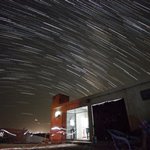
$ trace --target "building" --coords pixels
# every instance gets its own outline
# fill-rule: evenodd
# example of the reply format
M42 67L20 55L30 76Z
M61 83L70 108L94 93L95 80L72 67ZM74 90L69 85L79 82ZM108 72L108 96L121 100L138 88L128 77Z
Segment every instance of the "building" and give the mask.
M67 140L79 140L92 141L93 137L96 136L98 140L103 140L109 138L108 136L107 129L116 129L125 132L131 131L137 129L143 120L150 120L150 81L146 82L140 83L139 84L124 88L120 89L116 89L99 94L97 94L73 101L69 101L69 97L65 95L61 94L54 96L51 106L51 115L50 122L51 128L50 130L51 134L50 138L52 143L59 143L63 142Z
M45 133L34 134L29 132L27 129L22 129L6 128L0 128L0 143L10 143L8 144L12 143L10 144L25 143L23 144L27 143L25 144L30 143L37 143L48 142L49 138L49 134Z
M27 136L28 130L26 129L21 129L7 128L0 128L0 143L25 143L26 139L26 134Z

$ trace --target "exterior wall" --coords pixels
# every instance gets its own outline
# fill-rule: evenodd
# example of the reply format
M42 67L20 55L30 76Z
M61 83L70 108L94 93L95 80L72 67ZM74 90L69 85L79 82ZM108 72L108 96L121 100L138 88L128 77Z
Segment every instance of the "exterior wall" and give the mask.
M78 100L74 101L70 101L69 103L69 97L65 95L61 94L59 94L53 97L53 101L51 105L51 109L50 122L50 129L51 127L50 132L51 134L50 138L52 139L50 139L52 143L60 143L66 140L66 136L65 132L66 126L66 116L67 110L70 110L76 108L80 106L80 101ZM61 113L62 114L58 117L55 117L55 113L56 111L60 111ZM53 130L52 128L53 128L55 127L64 128L61 130L57 129Z
M89 113L89 122L90 134L90 138L92 141L93 131L92 111L92 109L91 108L93 104L95 104L107 101L123 98L125 103L128 117L129 123L131 130L133 130L139 127L139 124L144 120L149 120L150 122L150 100L143 101L140 94L140 91L148 89L150 89L150 81L142 83L126 88L118 89L117 89L109 91L104 93L96 94L91 96L85 97L79 100L71 101L69 103L69 97L64 103L60 104L57 98L61 95L55 97L51 106L51 127L56 126L62 127L66 128L66 114L67 110L75 109L75 108L84 106L88 106L89 110L88 115ZM54 114L56 110L61 110L62 112L62 116L58 118L54 118ZM65 140L65 136L64 134L63 138L58 136L56 139L51 139L52 141L54 140L61 141L61 139ZM53 131L50 132L53 133Z
M144 82L146 83L141 83L137 85L126 88L113 90L108 92L91 96L87 97L90 99L90 104L92 105L97 103L106 102L104 101L114 100L119 98L123 98L124 99L127 111L128 118L131 130L133 130L139 127L139 124L144 120L149 120L150 122L150 100L143 101L140 94L140 91L148 89L150 89L150 82Z
M49 137L52 139L50 139L52 143L59 143L65 140L65 135L58 130L54 130L51 128L57 127L62 128L66 128L66 111L65 107L61 107L64 106L62 105L69 101L69 97L61 94L59 94L55 96L54 95L53 100L51 106L50 124L50 132L51 136ZM61 113L61 115L57 117L55 117L55 113L56 111L60 111Z
M138 127L140 122L141 123L144 120L149 120L150 122L150 100L143 101L141 96L140 93L143 90L150 89L150 82L146 82L148 83L144 83L126 90L127 100L128 106L127 104L128 109L128 113L130 122L131 129L134 129Z

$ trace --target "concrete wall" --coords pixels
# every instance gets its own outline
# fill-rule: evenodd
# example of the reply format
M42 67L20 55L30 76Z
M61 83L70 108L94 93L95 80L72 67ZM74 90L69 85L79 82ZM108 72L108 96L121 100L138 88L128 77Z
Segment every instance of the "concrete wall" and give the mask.
M127 103L128 112L131 128L136 128L139 124L140 123L144 120L149 120L150 122L150 100L144 100L146 101L142 100L142 98L140 92L143 90L150 89L150 82L146 82L148 83L144 83L133 87L126 90L126 92L127 98L125 99Z
M143 120L147 120L150 121L150 100L146 100L144 101L141 96L140 91L148 89L150 89L150 82L144 82L146 83L142 83L126 88L111 90L111 91L100 94L93 95L86 98L90 99L90 103L87 105L92 105L94 104L103 102L117 99L122 98L124 99L127 111L129 122L131 130L133 130L139 127L139 125Z

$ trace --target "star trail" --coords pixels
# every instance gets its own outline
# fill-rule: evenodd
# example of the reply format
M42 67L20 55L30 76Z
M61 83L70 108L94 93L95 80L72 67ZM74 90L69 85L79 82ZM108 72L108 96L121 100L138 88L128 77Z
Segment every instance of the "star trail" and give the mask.
M4 127L27 128L33 130L48 131L49 127L49 117L51 100L54 95L60 93L68 95L71 99L75 99L101 92L139 82L150 78L150 2L147 0L1 0L0 3L0 110L1 116L0 127Z

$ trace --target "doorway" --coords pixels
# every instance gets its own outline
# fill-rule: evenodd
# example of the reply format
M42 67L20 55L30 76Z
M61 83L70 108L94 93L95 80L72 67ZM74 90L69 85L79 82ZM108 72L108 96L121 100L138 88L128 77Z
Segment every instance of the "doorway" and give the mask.
M97 104L92 106L93 114L94 129L94 133L98 140L108 140L110 137L107 131L107 129L115 129L120 131L127 132L129 131L129 125L126 108L124 101L124 99L116 99L118 100L114 100L102 103Z

